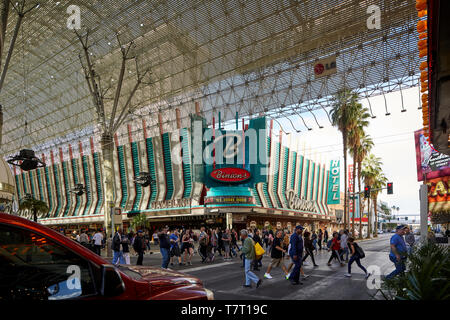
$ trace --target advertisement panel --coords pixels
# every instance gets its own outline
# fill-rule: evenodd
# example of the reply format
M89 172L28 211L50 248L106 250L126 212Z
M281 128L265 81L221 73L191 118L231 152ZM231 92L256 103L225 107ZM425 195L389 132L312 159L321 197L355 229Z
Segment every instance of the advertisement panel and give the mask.
M340 202L340 160L332 160L330 163L330 171L328 189L327 204L339 204Z
M353 164L349 164L351 165L348 165L348 188L350 193L352 193L354 192L353 183ZM349 209L350 217L353 217L352 213L354 212L353 206L353 202L352 197L349 197Z
M417 171L417 175L418 181L423 181L425 176L427 180L441 177L450 176L450 156L438 152L432 148L426 140L423 134L423 130L418 130L414 132L415 136L416 158Z
M450 212L450 177L448 176L446 177L442 177L434 179L427 181L428 189L428 194L429 212L434 213L446 212Z

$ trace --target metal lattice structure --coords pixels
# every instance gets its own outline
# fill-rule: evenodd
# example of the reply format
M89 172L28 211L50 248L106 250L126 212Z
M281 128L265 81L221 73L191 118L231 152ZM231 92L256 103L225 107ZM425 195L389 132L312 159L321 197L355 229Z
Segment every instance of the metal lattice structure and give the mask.
M296 130L305 130L300 115L328 109L331 96L344 87L356 89L364 98L418 85L419 78L415 1L389 0L380 1L370 0L225 0L153 1L83 0L69 3L80 6L82 31L90 30L93 56L98 73L113 86L120 69L120 49L115 35L118 31L123 44L134 41L140 67L151 69L151 84L140 87L134 98L130 119L146 118L149 130L158 128L155 112L162 111L166 129L175 127L175 108L179 108L184 122L194 110L194 102L200 102L204 114L208 120L221 109L223 121L231 120L237 112L245 118L263 113L273 118L290 117ZM24 121L28 121L30 143L39 151L48 150L58 145L99 133L95 109L85 81L78 56L82 50L74 31L67 28L67 5L55 0L47 0L25 18L19 35L1 96L4 114L3 141L1 151L3 155L12 154L21 148ZM316 79L313 68L314 62L336 55L337 73ZM368 29L367 21L370 16L366 9L371 5L378 5L381 10L381 29ZM136 81L136 76L131 65L120 96L125 99ZM6 35L11 38L16 17L11 13ZM112 103L104 107L110 111Z

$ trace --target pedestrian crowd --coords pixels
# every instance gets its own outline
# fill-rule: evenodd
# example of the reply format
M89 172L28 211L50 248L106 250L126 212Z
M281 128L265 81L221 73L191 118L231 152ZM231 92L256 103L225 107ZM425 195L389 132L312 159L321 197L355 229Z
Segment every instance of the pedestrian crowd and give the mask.
M153 253L150 249L150 243L158 245L162 259L161 267L166 269L175 264L182 266L192 265L192 257L196 254L200 255L202 264L214 262L217 257L221 257L224 261L230 261L239 256L245 271L245 282L244 287L250 287L253 281L258 288L263 281L252 271L259 271L262 266L262 256L270 257L271 260L264 274L264 279L273 279L271 272L274 268L281 268L285 278L295 285L302 284L301 280L305 280L309 277L304 273L303 265L309 265L309 257L314 267L318 267L314 256L320 251L329 251L330 255L327 265L331 267L334 260L342 267L347 264L346 277L351 277L351 268L354 262L364 272L366 279L371 275L361 263L361 259L365 257L364 251L358 244L348 230L333 231L330 239L327 229L309 232L299 225L291 234L288 230L278 230L250 228L242 230L238 233L235 229L201 227L198 232L187 228L169 230L168 225L156 231L152 235L147 231L139 230L135 233L131 232L124 234L122 229L118 229L113 236L111 246L113 253L112 264L130 264L130 251L137 255L137 265L142 265L145 252ZM384 278L390 279L405 271L406 260L415 243L415 237L408 227L404 225L399 225L390 240L390 251L389 258L394 264L395 270ZM70 237L100 255L102 249L105 245L106 234L99 228L95 233L88 234L84 229L79 236L74 230ZM289 265L284 264L285 259L289 259Z

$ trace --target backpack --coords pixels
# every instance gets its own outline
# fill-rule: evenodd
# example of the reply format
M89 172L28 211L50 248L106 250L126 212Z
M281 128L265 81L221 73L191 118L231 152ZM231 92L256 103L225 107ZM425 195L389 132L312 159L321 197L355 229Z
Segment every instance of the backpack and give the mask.
M361 259L365 257L365 254L363 250L358 244L354 243L353 243L355 250L356 253L359 257Z
M332 245L332 240L329 240L327 243L327 248L330 249Z

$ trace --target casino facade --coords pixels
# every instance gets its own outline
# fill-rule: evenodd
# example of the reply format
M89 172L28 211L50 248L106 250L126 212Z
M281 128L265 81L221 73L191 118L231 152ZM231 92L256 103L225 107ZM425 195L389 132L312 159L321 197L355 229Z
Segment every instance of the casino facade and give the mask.
M290 136L273 133L272 122L267 129L265 117L251 120L246 126L243 121L241 130L232 131L236 140L241 135L242 152L234 155L235 160L243 154L241 160L229 165L229 158L220 160L218 137L229 134L231 130L215 129L209 143L203 138L208 130L203 120L201 140L196 141L194 126L181 128L173 132L162 132L158 136L147 137L144 132L144 140L136 141L130 129L128 133L128 142L120 144L116 135L114 156L115 180L115 200L114 206L116 226L129 227L130 219L137 214L144 214L150 222L151 228L167 225L197 228L204 225L240 228L254 226L292 229L298 223L310 229L329 227L337 221L333 211L329 209L331 188L330 167L307 158ZM90 150L84 150L81 143L77 146L70 145L50 153L46 167L26 172L15 169L14 174L17 200L28 194L47 203L50 211L40 216L38 221L44 225L69 231L84 228L94 229L105 226L105 213L110 211L104 200L102 158L91 137ZM265 141L257 148L258 157L253 164L251 154L253 145L248 134L252 129L258 129L258 141ZM145 187L134 182L141 172L149 173L152 183ZM208 147L214 149L197 164L195 153L199 146L202 155ZM76 184L83 184L86 192L82 195L77 195L71 191ZM74 156L75 147L78 155ZM223 144L224 149L230 147Z

